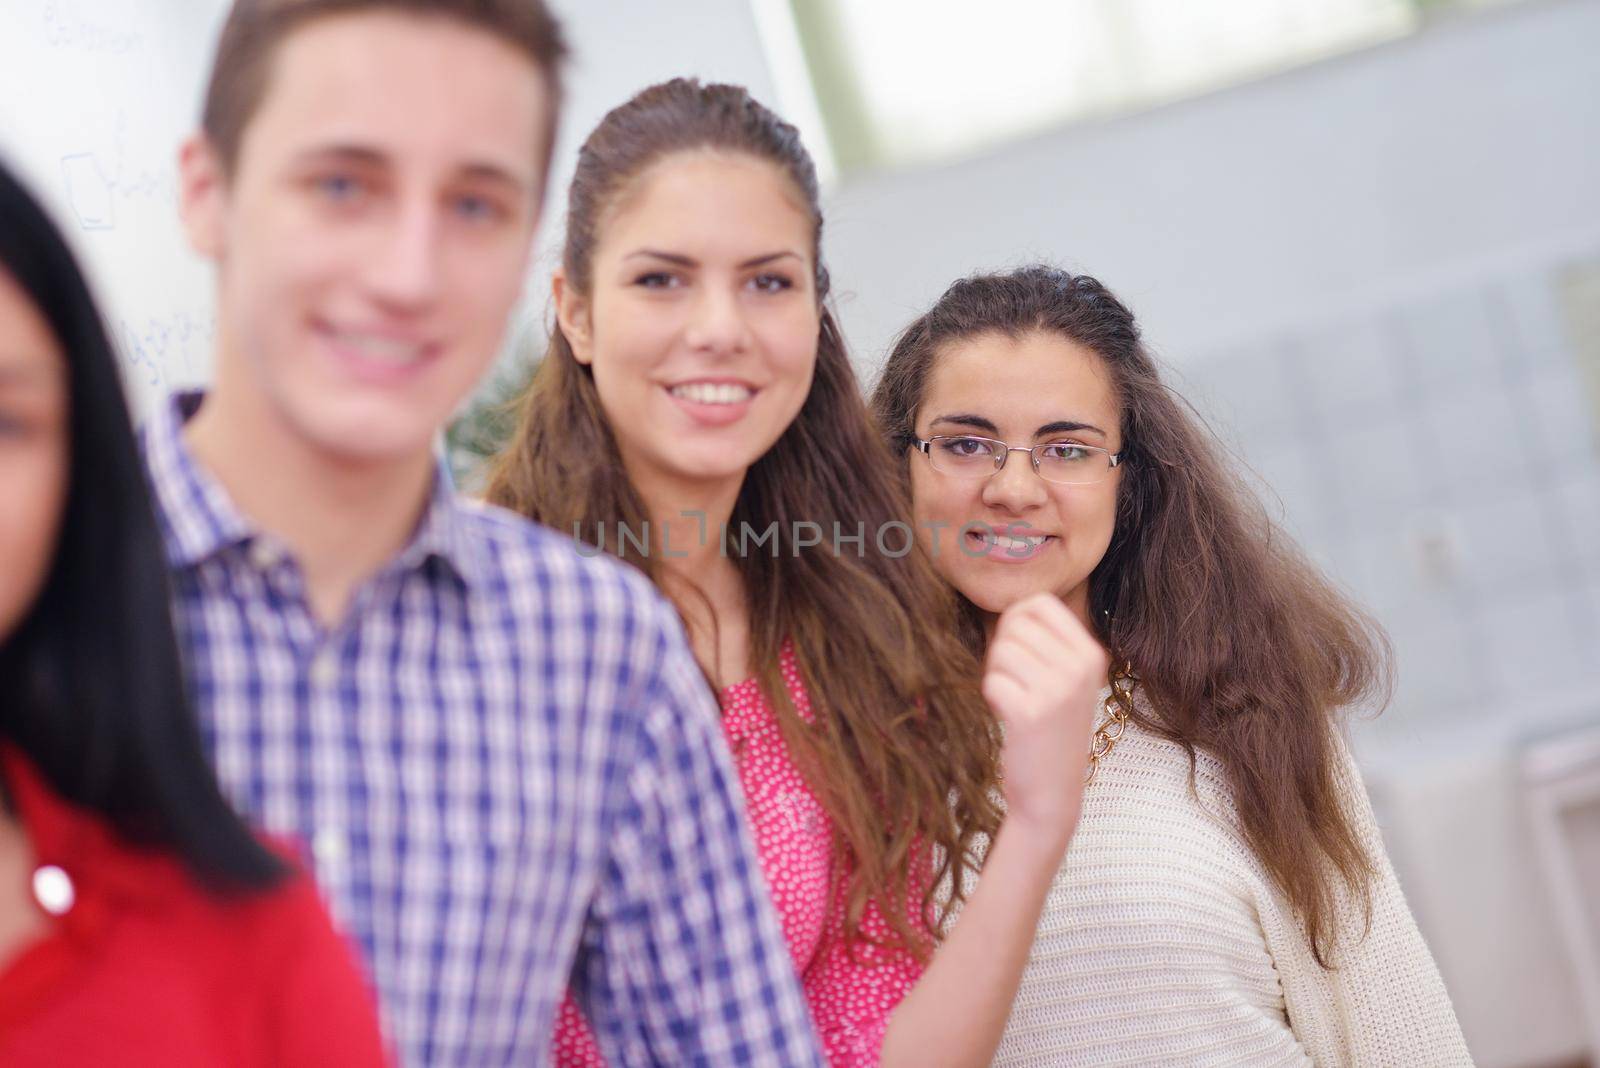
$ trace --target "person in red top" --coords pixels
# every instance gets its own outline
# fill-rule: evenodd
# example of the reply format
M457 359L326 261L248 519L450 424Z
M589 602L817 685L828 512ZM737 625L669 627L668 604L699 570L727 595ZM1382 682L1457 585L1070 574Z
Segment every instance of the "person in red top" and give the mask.
M384 1064L385 1055L370 994L306 876L253 835L227 805L207 763L185 695L169 610L161 543L109 342L80 273L59 233L29 194L0 166L0 500L0 851L0 1063L10 1068L89 1065L367 1066Z

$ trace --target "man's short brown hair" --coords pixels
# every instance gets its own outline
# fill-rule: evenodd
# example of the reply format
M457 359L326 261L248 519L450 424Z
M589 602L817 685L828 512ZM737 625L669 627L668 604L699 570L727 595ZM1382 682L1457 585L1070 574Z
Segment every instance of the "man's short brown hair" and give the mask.
M535 65L548 93L550 113L544 143L540 187L547 176L562 97L562 67L568 51L561 28L542 0L235 0L222 30L209 77L202 114L202 128L220 156L226 173L234 172L244 129L259 107L267 89L274 55L284 39L298 28L314 20L338 15L376 11L390 11L449 19L485 31L525 53Z

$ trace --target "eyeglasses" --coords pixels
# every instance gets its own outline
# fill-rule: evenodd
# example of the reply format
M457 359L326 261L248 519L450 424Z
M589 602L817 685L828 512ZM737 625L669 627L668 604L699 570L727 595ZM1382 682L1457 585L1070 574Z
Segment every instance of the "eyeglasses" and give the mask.
M964 478L988 477L1002 469L1011 453L1017 451L1029 453L1033 470L1043 479L1056 484L1089 485L1103 481L1123 459L1123 453L1111 453L1108 449L1071 442L1048 443L1029 447L1012 446L1005 442L980 436L967 435L953 436L940 435L928 439L910 438L917 449L926 455L933 469L938 472Z

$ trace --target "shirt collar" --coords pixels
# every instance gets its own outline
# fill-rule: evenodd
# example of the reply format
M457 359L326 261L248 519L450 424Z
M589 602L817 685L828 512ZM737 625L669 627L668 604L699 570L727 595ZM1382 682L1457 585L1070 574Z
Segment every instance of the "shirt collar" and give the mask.
M263 534L237 507L219 481L195 458L183 436L183 426L198 410L204 398L203 391L180 391L158 404L145 423L141 436L160 517L168 564L175 569L189 569L231 548L247 546ZM464 521L464 505L456 496L447 463L440 459L425 512L410 542L389 568L414 571L436 558L468 586L480 584L484 577L484 564Z
M469 587L482 585L486 577L482 549L474 544L466 521L465 506L456 493L447 463L441 458L437 467L427 507L411 540L393 565L402 570L420 569L431 560L439 561Z
M168 564L175 569L189 569L229 548L249 543L258 533L233 504L221 484L200 466L183 438L183 425L199 408L204 393L196 391L175 393L154 407L140 434L156 500Z

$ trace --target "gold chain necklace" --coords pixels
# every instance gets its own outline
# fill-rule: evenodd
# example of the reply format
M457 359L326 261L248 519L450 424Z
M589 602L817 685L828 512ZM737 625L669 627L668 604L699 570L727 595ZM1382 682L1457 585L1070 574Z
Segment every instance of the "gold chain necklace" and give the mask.
M1108 673L1109 691L1102 703L1103 722L1098 726L1093 735L1084 780L1086 788L1094 779L1099 761L1110 753L1124 732L1133 708L1133 693L1138 681L1132 672L1131 663L1125 662L1122 666L1112 668Z

